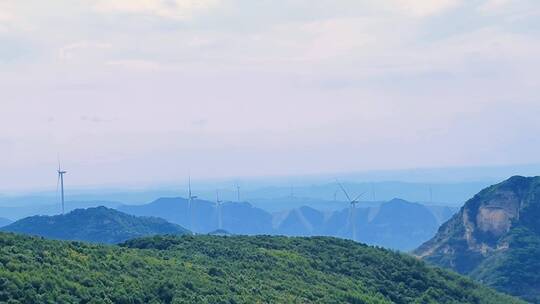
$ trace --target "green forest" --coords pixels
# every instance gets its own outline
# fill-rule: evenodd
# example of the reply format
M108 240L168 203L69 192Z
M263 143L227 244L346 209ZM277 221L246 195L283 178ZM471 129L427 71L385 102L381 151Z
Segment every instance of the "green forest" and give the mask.
M538 282L540 282L540 239L537 232L533 233L528 227L518 226L513 229L507 238L509 243L511 250L501 251L492 255L482 262L474 271L470 273L471 277L498 290L518 296L532 303L540 303L540 291L538 287Z
M473 303L477 304L518 303L522 302L496 292L459 275L441 269L428 267L424 262L397 252L367 246L350 241L324 237L296 238L261 236L157 236L127 241L119 246L48 240L0 232L0 303L381 303Z

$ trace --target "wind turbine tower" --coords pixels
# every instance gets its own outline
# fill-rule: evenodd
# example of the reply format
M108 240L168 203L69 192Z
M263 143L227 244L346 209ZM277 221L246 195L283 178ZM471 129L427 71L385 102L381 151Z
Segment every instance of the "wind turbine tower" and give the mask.
M188 180L188 212L190 229L194 234L193 227L193 222L192 205L194 200L198 198L192 194L191 183L191 178L189 175Z
M237 196L237 200L239 203L241 198L240 193L240 186L237 182L236 184Z
M350 223L352 231L352 240L356 242L356 215L355 217L356 206L359 202L359 198L365 193L362 193L357 196L353 199L351 199L348 193L340 182L336 180L336 181L341 189L345 195L350 204Z
M222 220L222 214L221 205L223 202L221 199L220 201L219 192L220 191L216 190L216 206L218 217L218 229L223 229Z
M67 171L61 169L60 162L58 167L57 174L58 172L57 188L57 192L58 190L58 184L60 184L61 197L61 201L62 213L63 215L65 212L65 204L64 185L64 174L68 173L67 172Z

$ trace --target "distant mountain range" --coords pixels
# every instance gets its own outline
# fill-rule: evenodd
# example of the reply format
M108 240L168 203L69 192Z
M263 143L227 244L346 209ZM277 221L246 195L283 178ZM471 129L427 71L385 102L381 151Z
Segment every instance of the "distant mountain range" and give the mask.
M426 206L397 199L392 201L363 208L358 208L356 212L356 224L358 240L370 244L406 251L413 249L434 235L441 223L449 218L456 212L457 208L433 206ZM306 206L281 212L269 213L248 203L229 202L222 205L222 213L223 229L232 234L254 235L259 234L298 236L333 236L343 238L352 238L352 233L348 207L337 211L326 210L322 211ZM202 200L194 200L192 207L192 220L190 220L187 199L181 198L161 198L147 205L131 206L122 206L118 208L120 211L139 216L150 216L159 217L188 228L198 233L208 233L218 229L218 215L215 203Z
M397 197L410 201L419 202L426 205L442 204L450 206L459 206L465 201L480 190L490 184L486 182L436 183L414 183L390 181L370 183L364 182L343 182L343 184L350 193L364 193L362 200L367 204L385 202ZM292 191L290 187L268 187L245 192L244 197L255 206L271 212L289 209L304 206L309 206L321 210L341 210L347 199L334 182L322 184L303 186L295 186ZM204 192L198 192L199 197L210 197Z
M435 237L418 248L414 253L429 262L441 266L469 275L477 280L504 292L521 297L526 300L533 303L540 303L540 177L527 177L515 176L505 181L483 190L467 202L459 212L441 227Z
M0 218L0 227L2 227L12 223L12 221L8 219L4 218Z
M26 218L15 222L0 229L2 231L13 232L39 236L51 239L84 241L96 243L106 243L113 244L122 242L133 238L161 234L184 234L190 232L177 224L172 224L162 219L150 217L138 217L126 214L116 210L103 207L97 207L86 209L77 209L65 215L49 216L35 216Z
M76 242L61 242L4 233L0 234L0 302L11 303L264 303L330 303L341 304L360 303L373 304L410 303L521 304L520 300L499 293L452 272L429 267L417 259L391 251L367 246L349 241L326 237L296 238L269 236L159 236L131 240L119 246L101 246Z
M188 207L188 200L183 198L161 198L153 202L145 205L136 205L132 206L126 205L118 207L118 210L138 216L152 216L162 218L170 222L178 224L191 230L198 233L208 233L218 229L218 215L215 203L202 200L196 200L192 201L191 218ZM264 210L252 206L248 203L239 203L227 202L222 205L222 210L223 228L233 234L253 235L258 234L271 234L273 230L272 227L272 215Z
M254 206L272 212L307 206L320 210L343 210L346 199L334 181L334 177L327 177L312 183L306 180L274 181L270 180L268 184L243 182L241 188L241 201L248 201ZM459 206L473 195L492 183L483 181L443 182L432 182L375 181L371 182L359 181L352 178L341 180L350 193L365 193L362 199L365 203L370 202L382 203L397 197L410 201L421 202L426 205L441 204L452 206ZM69 187L66 193L67 201L65 205L69 208L85 208L102 205L110 207L121 204L136 205L143 204L160 197L168 197L183 196L187 191L187 186L178 185L158 190L107 190L89 189L79 190ZM4 217L16 219L32 215L50 215L59 210L59 199L56 192L47 192L16 195L0 195L0 213ZM238 201L236 188L232 182L195 182L193 191L202 200L213 200L215 196L215 188L220 189L220 195L223 200L232 201ZM92 206L78 206L83 202L94 202L99 203ZM12 207L7 209L3 207Z
M405 251L411 250L435 234L440 224L440 220L450 218L456 210L449 207L428 207L398 199L394 199L377 207L357 208L355 213L356 221L356 233L359 242ZM312 236L316 235L333 236L344 238L351 238L352 234L350 218L350 209L346 208L338 211L326 212L316 210L309 207L302 207L285 212L274 214L273 233L292 236Z
M310 236L319 235L352 238L352 232L348 204L340 202L314 201L321 209L303 206L272 213L245 202L225 202L222 206L223 229L231 234L252 235L259 234L297 236ZM356 222L358 241L404 251L412 250L434 235L439 225L448 219L456 212L458 208L442 206L427 206L395 199L389 202L361 202L357 211ZM101 202L106 206L132 215L158 217L200 233L208 233L218 230L218 213L214 202L199 199L193 202L192 219L190 219L186 198L161 198L145 205L121 205L115 202L100 201L82 202L66 201L67 211L98 206ZM59 213L59 205L40 205L32 207L0 207L0 214L9 214L13 218L23 218L34 215L53 215ZM296 198L283 198L280 204L285 208L288 199L310 203L309 199L302 199ZM324 208L330 203L332 208Z

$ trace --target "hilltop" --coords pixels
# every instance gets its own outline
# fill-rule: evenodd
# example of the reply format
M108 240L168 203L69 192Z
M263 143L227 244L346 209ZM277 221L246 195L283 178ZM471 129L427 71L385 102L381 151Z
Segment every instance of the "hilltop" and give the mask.
M128 241L120 247L85 244L78 242L52 241L31 237L0 233L0 296L0 301L36 303L52 302L79 303L379 303L446 303L505 304L522 302L491 290L456 274L426 266L423 262L405 255L348 241L325 237L295 238L264 236L251 237L189 236L159 236Z
M466 274L497 289L523 298L534 303L540 303L540 177L527 177L515 176L499 184L494 185L483 190L467 202L459 212L441 227L435 237L418 248L414 253L428 262Z
M95 207L97 208L79 209L75 210L65 215L47 216L35 216L22 219L0 229L0 230L39 236L51 239L87 241L97 243L119 243L127 240L133 238L158 234L183 234L188 232L187 230L178 225L170 223L160 218L146 217L138 217L120 212L116 210L103 207Z

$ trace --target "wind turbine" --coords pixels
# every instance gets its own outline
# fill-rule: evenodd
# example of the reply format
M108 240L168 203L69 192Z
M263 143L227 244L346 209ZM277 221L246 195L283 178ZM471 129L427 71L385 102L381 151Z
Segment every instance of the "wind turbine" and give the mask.
M197 196L195 196L192 194L191 183L191 178L189 175L188 180L188 211L189 219L190 229L194 234L193 227L193 221L192 206L193 200L197 199Z
M59 161L58 166L57 174L58 172L57 187L57 193L58 191L58 186L60 185L61 194L61 198L62 214L66 213L65 212L65 205L64 186L64 174L68 173L67 172L67 171L61 169L61 166Z
M351 199L348 193L340 182L336 180L336 181L341 189L345 195L350 204L350 220L352 232L352 237L353 241L356 241L356 231L355 212L356 206L359 202L358 199L365 193L362 193L357 196L353 199Z
M218 229L223 229L222 226L222 214L221 205L223 202L224 201L220 200L219 194L219 190L216 190L216 207L218 215Z
M236 183L237 197L237 201L240 202L240 187L239 183Z

